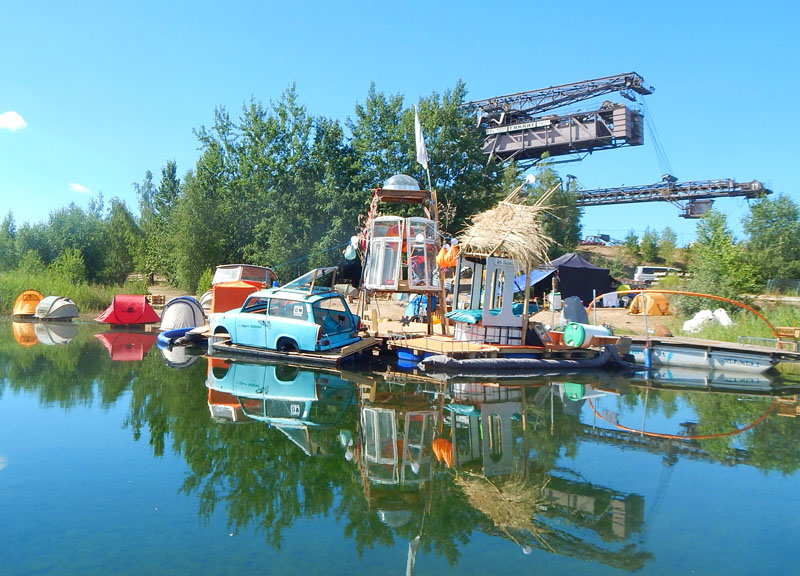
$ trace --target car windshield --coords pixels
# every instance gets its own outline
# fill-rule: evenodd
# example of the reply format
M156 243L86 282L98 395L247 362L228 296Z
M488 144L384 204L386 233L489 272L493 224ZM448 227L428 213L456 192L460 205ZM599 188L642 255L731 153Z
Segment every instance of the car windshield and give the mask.
M284 285L283 288L303 290L310 291L312 286L321 286L330 283L330 278L337 269L336 267L327 267L325 268L318 268L310 271Z

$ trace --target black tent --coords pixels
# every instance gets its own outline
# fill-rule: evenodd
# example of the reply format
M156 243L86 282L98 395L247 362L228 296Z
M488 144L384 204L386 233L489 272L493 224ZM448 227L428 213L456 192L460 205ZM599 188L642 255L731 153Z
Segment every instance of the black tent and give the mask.
M593 300L593 289L598 296L611 290L611 280L609 269L596 266L575 253L568 253L550 262L547 268L554 268L558 274L558 286L562 299L572 296L578 296L585 306Z

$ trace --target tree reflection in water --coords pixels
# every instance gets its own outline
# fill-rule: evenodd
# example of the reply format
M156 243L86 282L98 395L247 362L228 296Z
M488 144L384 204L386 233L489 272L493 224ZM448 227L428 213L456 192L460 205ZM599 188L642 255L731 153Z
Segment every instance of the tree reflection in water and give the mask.
M581 442L594 442L661 454L668 464L686 458L729 464L744 464L792 475L800 463L798 419L771 415L745 432L702 441L679 437L744 429L768 410L775 400L768 395L663 389L643 386L606 374L486 386L469 381L437 383L400 375L353 374L262 365L214 365L210 361L182 362L183 370L167 367L160 354L150 350L141 362L114 362L86 328L62 346L20 346L8 324L0 337L0 363L4 368L0 389L36 393L41 403L69 408L97 401L108 407L129 397L130 407L125 423L137 441L145 434L156 458L169 447L186 461L187 471L181 491L198 499L198 516L206 523L223 507L231 531L257 530L278 550L286 533L297 521L332 515L359 552L408 542L410 567L416 554L438 554L455 566L476 531L515 542L525 552L537 549L599 562L626 570L640 570L653 556L630 538L644 529L643 497L606 486L597 486L565 469L563 462L574 458ZM677 438L644 438L613 425L660 415L661 422L689 407L695 419L670 432ZM451 462L436 460L433 442L444 439L451 447ZM585 424L588 402L609 420L600 426Z

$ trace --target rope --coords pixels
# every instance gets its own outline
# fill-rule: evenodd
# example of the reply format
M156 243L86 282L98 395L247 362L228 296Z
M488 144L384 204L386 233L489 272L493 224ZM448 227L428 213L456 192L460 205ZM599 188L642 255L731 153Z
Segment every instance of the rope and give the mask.
M747 426L743 428L721 433L702 435L679 435L644 431L624 426L617 423L614 426L619 429L640 434L645 436L670 439L698 440L727 437L737 435L753 428L767 418L775 408L778 400L774 400L767 410L756 420ZM596 409L591 399L586 399L595 416L608 423Z
M300 257L271 267L271 268L275 269L283 267L309 258L315 255L319 254L323 254L346 246L351 243L349 241L342 244L334 246L328 249L314 251L305 256Z

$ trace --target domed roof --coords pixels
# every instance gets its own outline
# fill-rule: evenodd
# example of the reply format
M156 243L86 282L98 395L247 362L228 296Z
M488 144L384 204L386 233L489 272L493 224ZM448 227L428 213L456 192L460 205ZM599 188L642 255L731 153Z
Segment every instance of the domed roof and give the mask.
M397 174L387 179L383 184L383 189L390 190L419 190L421 189L417 180L405 174Z

